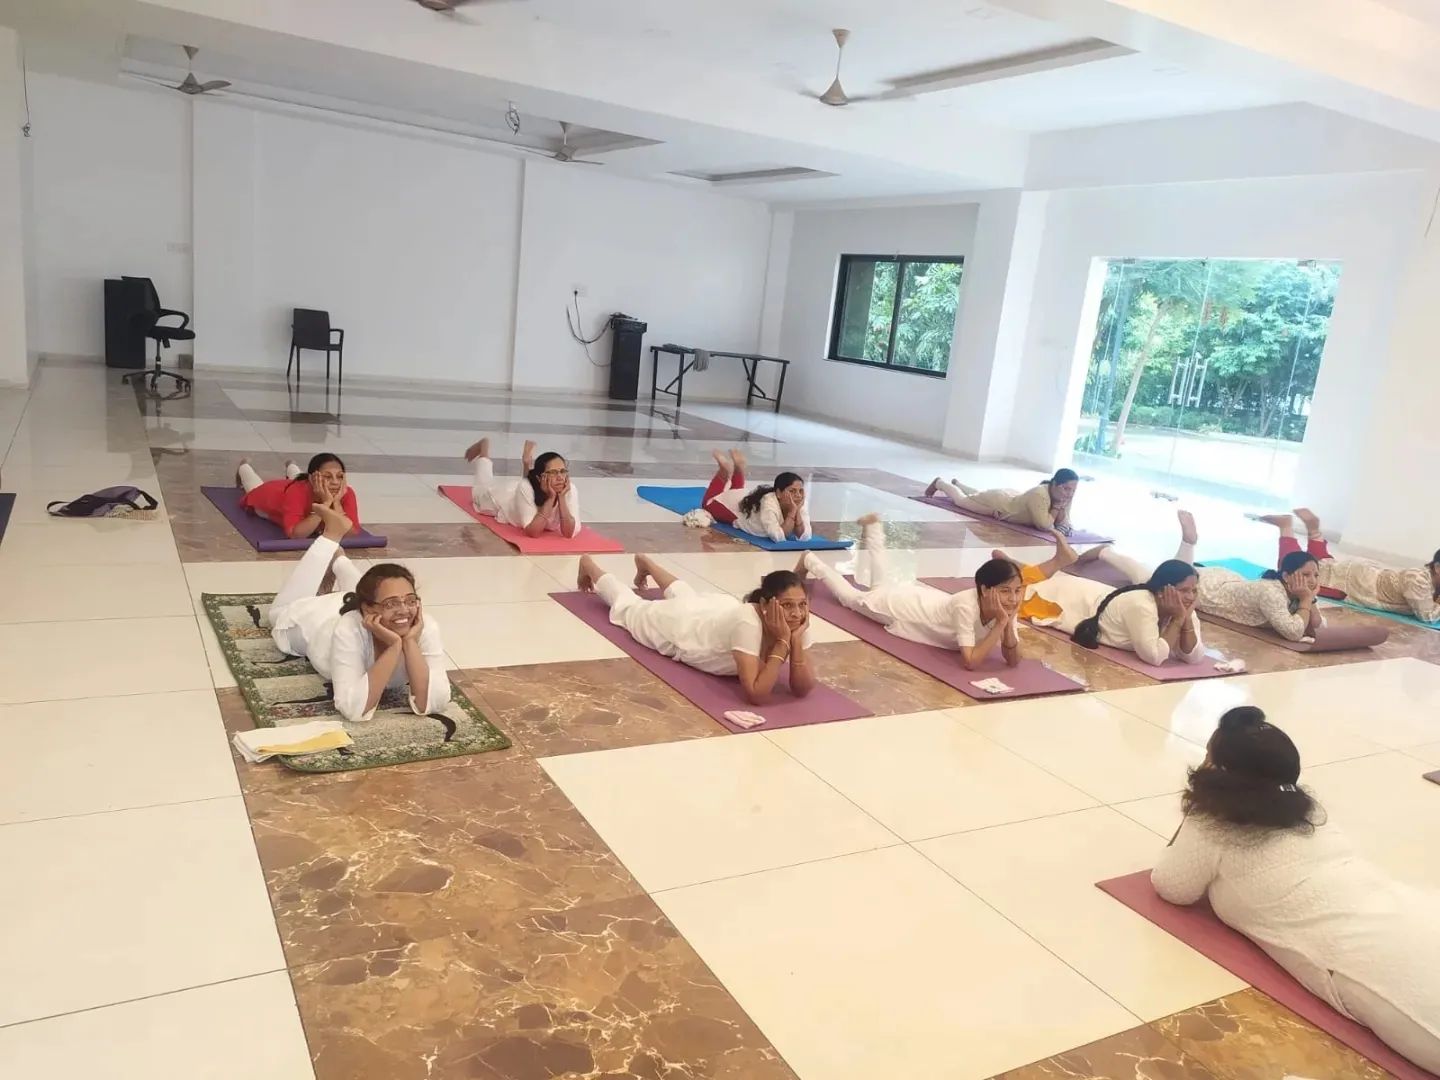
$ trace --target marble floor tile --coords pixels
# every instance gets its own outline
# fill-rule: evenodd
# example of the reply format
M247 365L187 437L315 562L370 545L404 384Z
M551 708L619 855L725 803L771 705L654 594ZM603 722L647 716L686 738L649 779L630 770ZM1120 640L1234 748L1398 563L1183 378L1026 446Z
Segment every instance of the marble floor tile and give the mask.
M720 736L727 730L628 657L616 659L464 670L458 674L492 722L539 757Z
M897 835L911 841L1096 806L1095 800L964 726L951 711L937 711L778 730L765 736Z
M1247 984L1136 914L1096 888L1094 883L1151 867L1165 843L1143 827L1105 806L938 838L916 845L919 851L1143 1021L1157 1019L1244 988Z
M211 686L202 642L194 616L181 617L91 620L0 625L0 704L202 689Z
M528 602L549 602L549 595L566 587L531 558L505 556L473 557L419 557L400 560L416 574L417 586L427 605L492 605ZM573 570L568 588L574 588Z
M0 824L233 796L239 792L226 748L226 737L212 692L203 690L169 694L149 694L0 706L0 744L6 748L0 759Z
M1132 1015L912 849L903 845L661 892L655 900L802 1078L809 1080L873 1080L877 1077L941 1077L978 1080L1135 1026Z
M449 500L436 492L399 495L365 492L363 502L357 504L357 509L365 526L383 534L385 530L380 527L390 524L450 524L465 525L475 520Z
M618 658L625 654L558 603L547 599L538 601L474 604L433 604L428 607L442 630L445 649L458 668L494 667Z
M552 583L550 591L575 590L580 559L579 555L548 555L544 556L529 556L527 562L544 571ZM688 582L697 592L720 592L729 591L703 576L688 563L686 555L673 553L656 553L652 556L662 567L680 580ZM627 581L633 581L636 571L633 552L591 555L603 571L614 574ZM712 558L721 556L708 556L701 559Z
M1027 760L1104 803L1128 801L1181 790L1185 786L1187 769L1199 764L1205 755L1202 747L1107 704L1090 695L1069 696L987 704L980 708L960 710L955 714L967 727L1004 745Z
M822 682L867 708L876 716L963 707L975 704L971 699L936 679L866 643L858 641L827 642L817 633L817 643L811 651L818 675Z
M0 826L0 862L11 885L0 893L0 925L5 928L6 979L0 982L0 1026L282 969L284 962L244 808L238 797L154 807Z
M499 1080L703 1077L718 1080L796 1080L773 1047L650 898L636 895L557 910L492 912L482 931L407 943L402 946L298 967L293 973L297 1000L307 1022L317 1080L353 1080L358 1077L473 1077Z
M7 528L0 552L0 567L24 567L101 566L112 567L134 564L174 565L179 559L175 540L163 520L89 519L57 519L35 524L12 524ZM72 498L85 492L76 492Z
M255 838L288 960L292 966L402 947L418 940L486 930L499 915L521 910L562 912L570 908L636 894L642 890L535 762L514 756L488 764L415 773L376 769L341 784L322 776L251 794L247 798Z
M898 838L798 762L761 736L751 734L545 758L540 763L636 878L650 892L896 844Z
M1226 1075L1211 1072L1149 1026L1142 1026L1001 1074L992 1080L1226 1080Z
M1432 766L1440 768L1440 742L1425 745L1407 747L1406 753Z
M1151 1023L1152 1027L1187 1054L1226 1080L1284 1080L1288 1077L1305 1077L1321 1080L1344 1077L1348 1080L1385 1080L1391 1075L1324 1033L1257 990L1249 989Z
M192 609L182 568L177 562L141 563L122 567L81 564L54 568L52 573L8 573L7 583L0 595L0 623L23 623L107 619L126 619L186 615Z
M310 1080L314 1076L288 973L277 971L0 1028L0 1059L10 1077L61 1080L158 1080L170 1077L203 1077L208 1080ZM261 1033L254 1037L236 1037L241 1021L247 1032Z

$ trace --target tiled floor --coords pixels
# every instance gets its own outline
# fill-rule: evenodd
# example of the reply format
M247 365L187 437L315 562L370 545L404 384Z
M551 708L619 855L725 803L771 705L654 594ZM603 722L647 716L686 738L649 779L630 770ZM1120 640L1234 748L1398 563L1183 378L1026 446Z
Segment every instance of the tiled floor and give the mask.
M567 453L588 522L703 590L741 594L765 572L795 562L681 523L633 494L636 483L703 484L711 448L743 443L757 480L786 467L809 475L816 527L854 536L853 516L882 509L898 573L969 574L997 544L1021 558L1044 558L1033 539L907 500L937 473L984 485L1028 483L1022 470L972 464L806 419L701 402L676 410L539 394L366 383L295 390L271 374L201 372L190 399L139 398L100 366L46 364L32 393L0 392L4 488L18 495L0 557L0 865L0 1074L8 1078L602 1078L613 1080L916 1078L1280 1080L1385 1075L1094 888L1094 881L1147 867L1178 822L1177 793L1223 708L1253 700L1294 735L1332 821L1395 875L1440 887L1440 789L1419 776L1440 763L1440 634L1400 626L1374 657L1297 655L1240 635L1208 635L1249 664L1245 677L1160 685L1062 641L1026 632L1025 646L1091 691L1054 700L978 704L832 627L817 625L816 670L876 715L844 723L733 736L547 598L574 583L575 557L522 557L433 492L436 484L467 482L462 448L488 431L503 475L514 473L525 437ZM443 633L455 681L513 741L507 752L316 777L235 762L225 738L251 722L198 603L203 592L273 591L295 556L257 556L198 492L201 484L229 484L242 453L267 475L324 448L346 456L364 520L391 537L388 549L362 555L409 564ZM1174 507L1131 487L1100 481L1082 490L1083 525L1118 533L1141 558L1166 558L1175 545ZM141 485L164 501L158 521L55 521L44 504L118 482ZM1274 537L1232 507L1199 501L1203 555L1267 559ZM837 551L824 558L864 576L865 564ZM606 568L630 573L630 556L604 556Z

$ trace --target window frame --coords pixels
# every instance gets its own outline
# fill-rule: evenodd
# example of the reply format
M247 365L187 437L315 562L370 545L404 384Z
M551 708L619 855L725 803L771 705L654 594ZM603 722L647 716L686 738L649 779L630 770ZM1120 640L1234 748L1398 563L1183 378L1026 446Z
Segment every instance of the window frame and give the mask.
M829 361L895 371L932 378L945 379L949 375L948 363L945 371L937 371L894 362L894 353L906 265L912 263L947 263L959 265L961 272L959 289L963 289L965 257L958 255L869 254L863 253L841 253L838 264L829 339L826 357ZM850 269L855 262L893 263L897 266L895 292L892 306L890 331L885 360L881 361L843 356L838 353ZM957 296L956 326L958 326L959 309Z

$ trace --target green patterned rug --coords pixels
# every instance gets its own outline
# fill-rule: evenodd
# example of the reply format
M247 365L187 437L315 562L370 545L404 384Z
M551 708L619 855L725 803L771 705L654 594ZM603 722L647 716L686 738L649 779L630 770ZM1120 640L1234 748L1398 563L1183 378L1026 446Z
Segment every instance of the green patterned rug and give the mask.
M330 687L306 660L285 655L273 643L268 624L268 612L274 593L255 594L205 594L201 597L208 617L257 726L276 727L318 719L338 719ZM303 772L334 772L494 751L509 747L509 740L456 688L443 712L420 717L411 712L405 689L388 690L370 721L344 724L353 741L351 746L304 755L281 756L278 760L291 769Z

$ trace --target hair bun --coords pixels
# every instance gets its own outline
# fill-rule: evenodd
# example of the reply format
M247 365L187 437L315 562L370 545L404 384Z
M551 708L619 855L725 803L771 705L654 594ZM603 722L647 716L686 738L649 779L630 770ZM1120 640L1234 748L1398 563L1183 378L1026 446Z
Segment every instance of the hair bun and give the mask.
M1267 723L1265 713L1258 706L1237 706L1228 710L1221 716L1219 723L1220 728L1228 730L1239 730L1257 728Z

